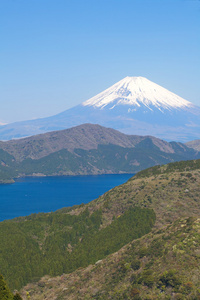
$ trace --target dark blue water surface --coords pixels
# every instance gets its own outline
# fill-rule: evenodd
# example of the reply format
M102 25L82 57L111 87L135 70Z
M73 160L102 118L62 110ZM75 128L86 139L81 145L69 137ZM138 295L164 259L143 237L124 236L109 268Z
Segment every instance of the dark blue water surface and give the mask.
M112 188L127 181L134 174L121 174L119 175L108 175L86 176L75 176L53 177L31 177L18 179L14 184L0 185L0 221L20 216L25 216L33 213L54 211L61 208L83 203L87 203L101 195Z

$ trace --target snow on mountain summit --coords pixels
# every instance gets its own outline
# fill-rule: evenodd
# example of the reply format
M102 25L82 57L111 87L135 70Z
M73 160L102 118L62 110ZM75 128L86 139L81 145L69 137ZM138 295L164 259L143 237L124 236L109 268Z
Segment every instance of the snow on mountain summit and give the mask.
M126 105L133 106L138 109L142 104L152 111L153 106L161 111L165 109L169 110L174 109L179 109L193 106L192 103L180 97L175 94L143 77L126 77L109 88L95 96L86 101L81 104L84 106L91 106L102 109L109 105L109 109L113 109L115 106L122 105Z
M82 103L64 111L56 115L45 118L12 123L0 127L0 140L8 140L42 133L50 131L60 130L87 123L96 124L115 129L127 134L140 135L151 135L169 141L173 140L186 142L191 140L200 139L200 107L197 106L162 87L154 83L143 77L126 77L101 93Z

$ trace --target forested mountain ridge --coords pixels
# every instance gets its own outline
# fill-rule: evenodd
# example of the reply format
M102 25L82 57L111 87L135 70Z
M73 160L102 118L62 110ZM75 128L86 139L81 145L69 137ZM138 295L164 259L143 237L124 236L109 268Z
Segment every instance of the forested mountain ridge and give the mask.
M122 173L135 173L141 170L152 166L176 161L200 158L200 152L190 148L181 143L171 142L170 143L151 136L129 136L112 129L103 127L98 125L85 124L73 128L61 131L47 133L23 139L4 142L0 142L0 178L1 182L7 182L15 177L37 175L41 176L64 175L80 175L99 174Z
M70 276L64 275L59 279L44 278L35 285L28 285L24 290L30 294L32 299L57 299L86 299L91 296L97 299L132 299L133 289L137 289L142 299L147 299L147 293L155 296L148 299L159 299L160 294L167 297L189 295L198 296L199 272L198 268L199 258L198 250L200 245L199 221L200 207L199 197L200 191L200 160L172 163L165 166L157 166L139 173L124 184L109 191L97 199L85 205L76 206L71 208L64 208L54 213L33 215L0 223L1 244L0 248L1 272L12 288L18 288L29 282L35 281L44 275L59 275L70 272ZM114 252L114 254L101 262L95 263ZM22 290L21 295L26 299L26 294ZM180 258L175 265L178 256L183 257L183 262ZM16 255L11 259L14 248ZM132 246L128 244L135 239ZM177 265L177 272L173 271ZM191 263L190 269L187 262Z

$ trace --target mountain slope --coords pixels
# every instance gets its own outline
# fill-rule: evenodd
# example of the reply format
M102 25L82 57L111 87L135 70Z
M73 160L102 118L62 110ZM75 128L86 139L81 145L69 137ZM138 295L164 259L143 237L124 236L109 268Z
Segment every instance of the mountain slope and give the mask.
M0 223L0 233L4 232L0 247L1 270L5 278L9 280L12 287L18 287L42 275L59 275L76 271L68 275L63 275L59 278L44 278L36 284L29 285L25 288L30 294L32 299L79 299L85 299L93 297L97 299L130 299L132 289L137 288L142 298L146 299L148 294L159 300L160 294L170 299L170 297L189 295L197 296L199 284L199 253L200 239L199 224L200 204L199 200L200 186L200 160L195 160L154 167L139 173L124 184L109 191L97 199L85 205L76 206L71 208L64 208L54 213L34 215ZM117 252L104 260L99 261L116 250ZM14 251L16 253L15 257L9 255ZM148 232L154 223L153 231ZM27 295L22 293L25 300ZM128 243L135 239L132 243Z
M200 220L197 218L182 218L167 227L158 230L154 230L150 233L139 239L125 246L118 251L104 259L92 264L85 268L81 268L70 274L64 274L53 278L48 275L44 277L37 283L30 283L21 290L21 294L26 300L26 292L30 293L33 300L52 299L59 297L64 300L85 299L128 299L199 299L200 295L199 290L199 280L200 272L198 267L200 263L199 250L200 245L199 241L200 235L199 231L200 227Z
M200 151L200 140L195 140L193 141L192 141L185 143L186 146L190 148L193 148L195 150Z
M73 153L75 149L79 149L88 150L97 149L99 145L108 145L110 144L126 148L131 148L137 146L142 146L142 142L145 140L151 141L153 145L157 147L161 151L168 153L175 153L174 146L179 146L187 153L188 148L180 143L170 143L152 136L147 136L127 135L113 129L104 127L96 124L84 124L69 129L42 134L22 139L3 142L0 141L0 149L5 151L14 156L17 161L21 161L27 158L38 159L46 156L52 153L65 149ZM190 150L191 152L195 153L194 151Z
M174 142L168 143L167 142L151 136L136 136L126 135L115 130L96 125L89 124L85 124L70 129L38 135L22 139L4 142L0 142L0 179L5 182L19 176L40 175L78 175L97 174L120 173L135 173L143 169L156 165L165 164L169 162L200 158L200 152L193 149L189 148L183 144Z
M109 88L103 92L92 98L84 102L83 101L83 106L91 106L102 109L108 106L112 109L116 106L126 105L127 106L133 106L135 109L140 107L143 105L150 110L155 109L159 109L160 111L178 109L183 109L187 110L193 106L190 102L180 97L160 86L152 82L145 78L141 77L126 77Z
M33 135L55 130L60 130L85 123L97 123L104 126L113 128L129 134L146 135L152 135L167 140L187 141L200 138L200 108L154 83L142 77L126 77L103 92L79 105L65 111L52 117L14 123L5 125L0 127L0 140L6 140Z
M21 161L27 158L38 159L60 150L65 149L72 152L76 149L81 149L86 150L97 149L99 144L104 145L112 144L117 145L123 147L134 147L138 142L142 141L146 137L136 136L132 136L126 135L120 132L113 129L100 126L96 124L84 124L79 126L73 127L69 129L58 131L51 132L44 134L37 135L30 137L22 139L5 142L0 142L0 148L12 155L17 159L15 160ZM173 148L169 146L167 142L151 137L155 144L159 145L160 149L165 149L166 152L173 153Z

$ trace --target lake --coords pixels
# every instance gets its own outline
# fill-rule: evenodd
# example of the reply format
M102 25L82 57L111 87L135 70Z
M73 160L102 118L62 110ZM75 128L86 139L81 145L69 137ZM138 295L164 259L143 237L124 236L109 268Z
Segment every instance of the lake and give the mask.
M20 216L26 216L32 213L56 211L58 209L83 203L87 203L95 199L112 188L125 182L135 174L111 174L113 175L81 176L46 177L30 177L17 179L14 184L0 185L0 221Z

